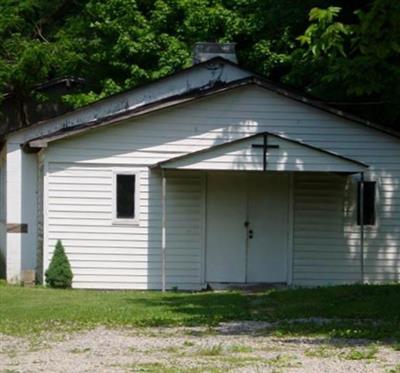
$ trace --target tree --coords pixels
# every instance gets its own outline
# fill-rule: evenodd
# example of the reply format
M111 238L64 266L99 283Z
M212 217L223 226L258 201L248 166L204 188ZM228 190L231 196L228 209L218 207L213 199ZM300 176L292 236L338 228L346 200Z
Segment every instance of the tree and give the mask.
M309 19L311 24L298 39L302 46L292 53L292 68L290 72L284 79L287 83L306 90L314 96L326 99L350 109L367 118L394 125L400 116L400 3L389 0L375 0L369 9L354 11L356 21L350 25L338 21L342 9L338 7L330 7L326 9L313 8L310 12Z
M75 108L107 96L165 76L191 64L191 48L196 41L236 42L239 60L242 65L277 82L281 81L328 101L344 103L346 108L374 119L373 110L377 105L384 105L384 122L395 123L400 114L393 110L400 96L398 49L399 33L399 2L391 0L370 0L362 3L358 0L305 0L295 2L291 0L29 0L3 0L0 5L0 95L11 91L22 101L33 92L35 84L64 75L72 75L85 78L88 85L81 91L64 97L65 102Z
M240 60L247 67L277 80L289 66L289 56L295 46L294 39L306 26L308 10L313 6L324 6L329 0L305 0L294 5L292 0L186 0L20 0L3 0L0 6L0 37L2 42L0 50L0 92L13 92L23 98L32 94L32 87L36 84L60 75L77 75L88 80L86 91L65 98L71 105L78 106L106 96L164 76L191 64L191 48L196 41L236 41Z
M48 269L45 274L46 284L53 288L71 288L72 284L73 275L69 261L62 244L60 240L58 240L54 251L53 256Z
M58 33L64 23L63 18L80 10L79 1L57 0L53 1L43 0L2 0L0 6L0 100L6 94L12 94L16 103L20 108L20 116L23 122L28 123L24 109L24 105L32 95L36 99L46 99L38 94L33 88L39 84L60 76L67 75L78 65L81 57L76 52L70 40L58 37Z

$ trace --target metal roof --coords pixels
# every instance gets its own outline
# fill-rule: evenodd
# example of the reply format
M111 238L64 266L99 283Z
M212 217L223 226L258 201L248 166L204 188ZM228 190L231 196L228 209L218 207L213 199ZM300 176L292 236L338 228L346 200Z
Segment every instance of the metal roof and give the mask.
M221 82L217 82L211 87L201 88L197 88L181 94L161 99L145 105L97 119L89 122L65 128L46 135L31 139L22 145L24 150L28 152L37 151L41 148L46 147L48 143L80 134L87 131L115 124L122 121L138 117L149 113L183 104L241 87L254 85L274 92L281 95L337 116L366 126L395 137L400 138L400 133L380 125L357 117L317 101L298 94L281 86L264 79L257 76L252 76L227 83Z

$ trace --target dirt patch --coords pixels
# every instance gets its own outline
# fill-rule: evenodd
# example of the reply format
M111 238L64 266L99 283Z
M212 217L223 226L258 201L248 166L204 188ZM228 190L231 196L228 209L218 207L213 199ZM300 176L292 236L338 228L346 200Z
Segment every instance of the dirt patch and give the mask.
M285 372L400 372L400 352L388 345L372 344L364 340L347 340L320 338L280 338L261 335L259 331L270 326L266 323L237 322L222 324L215 328L158 328L112 329L98 328L93 330L64 335L46 334L33 338L23 338L0 335L0 372L40 372L44 371L59 372L195 372L220 372L224 371L241 372Z

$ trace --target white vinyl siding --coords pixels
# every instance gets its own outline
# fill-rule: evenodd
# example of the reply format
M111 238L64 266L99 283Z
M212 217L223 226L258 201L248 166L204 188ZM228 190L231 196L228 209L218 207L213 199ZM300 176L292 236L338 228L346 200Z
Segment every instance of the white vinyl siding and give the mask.
M55 243L59 238L63 242L74 273L73 286L77 288L125 288L152 289L160 287L161 206L159 178L145 169L140 170L140 205L141 213L137 225L115 225L113 219L113 194L112 181L115 169L109 166L93 165L78 165L62 163L49 163L49 170L47 215L48 213L48 258L51 259ZM201 254L202 250L201 237L202 225L201 180L198 176L173 178L172 175L167 184L167 221L170 227L167 234L167 286L184 289L199 288L201 279Z
M297 143L270 135L268 135L268 144L278 146L278 148L269 148L266 156L267 168L268 171L276 171L315 172L319 171L328 172L358 172L367 169L364 166L322 151L311 148L304 144ZM263 171L264 153L262 148L254 148L252 144L261 145L264 137L260 136L252 137L243 141L239 141L220 146L179 159L173 160L161 166L165 168L199 170L231 170Z
M346 206L346 200L350 199L352 195L346 188L352 188L352 177L329 174L305 174L297 173L294 177L294 234L293 279L294 283L304 285L314 285L323 283L332 284L355 282L360 280L360 248L359 237L356 226L353 228L351 224L353 209L349 210Z
M391 172L383 172L377 173L380 177L376 178L377 208L376 212L377 218L375 226L365 226L365 276L367 281L375 282L400 281L400 226L399 221L400 217L399 172L392 172L397 176L391 176Z
M372 281L399 279L400 233L398 222L400 215L400 140L260 88L246 87L152 114L50 144L45 156L53 166L59 161L71 164L64 172L51 170L50 180L58 185L49 185L49 237L48 248L52 247L61 234L72 257L80 269L76 273L75 285L81 287L113 287L154 288L160 286L160 240L148 240L146 224L157 231L160 223L149 221L148 211L149 203L144 193L142 200L144 210L140 220L146 225L135 228L111 227L111 169L116 166L140 167L144 170L158 162L264 131L272 132L328 150L370 165L366 178L377 182L378 190L377 212L378 218L376 226L366 228L366 279ZM333 175L302 174L298 171L296 175L294 208L295 226L293 248L293 283L316 284L359 281L359 231L353 211L354 201L347 189L354 185L348 177ZM124 266L130 266L129 275L115 275L118 270L106 265L108 255L129 255L130 261L121 260ZM152 197L160 204L160 176L152 172L157 188ZM202 250L193 239L194 248L185 245L186 238L179 245L193 251L195 256ZM105 268L99 271L96 257L101 255ZM147 277L150 272L148 261L152 265L157 275ZM188 277L181 282L189 286L195 279ZM198 214L192 208L188 206L186 212ZM198 194L188 192L189 197L196 199ZM316 178L308 184L303 178ZM179 239L170 252L178 249ZM350 215L343 217L342 212L347 209ZM138 268L136 274L131 276L132 268ZM174 229L169 226L169 234L174 235ZM315 258L308 257L317 250ZM83 262L80 255L88 255ZM161 214L160 206L154 211ZM200 256L196 265L201 266ZM319 182L324 188L318 190ZM339 194L346 190L346 196ZM98 172L90 171L98 167ZM170 276L171 284L175 278ZM232 168L236 167L232 160Z

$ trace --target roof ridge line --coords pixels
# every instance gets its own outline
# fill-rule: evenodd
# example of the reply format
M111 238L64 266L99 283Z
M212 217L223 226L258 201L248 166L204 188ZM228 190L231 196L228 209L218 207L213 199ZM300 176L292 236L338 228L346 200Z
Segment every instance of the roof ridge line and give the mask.
M113 124L116 122L121 121L163 109L172 107L216 94L222 93L229 90L253 84L260 87L305 104L339 117L348 120L355 122L397 138L400 138L400 133L382 126L344 112L323 103L298 94L277 85L259 76L252 75L226 83L217 80L210 88L206 86L194 88L181 94L171 96L123 111L116 113L87 122L68 127L63 128L48 134L31 139L26 142L22 145L25 151L31 151L35 148L46 147L48 142L54 141L69 136L80 133L86 130ZM40 141L45 139L49 141Z

